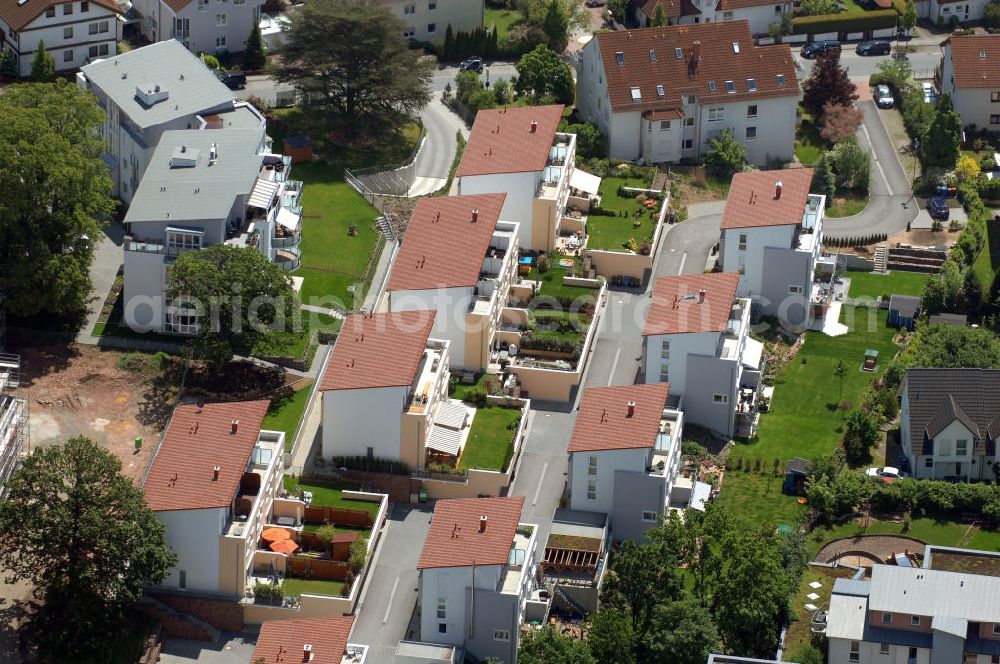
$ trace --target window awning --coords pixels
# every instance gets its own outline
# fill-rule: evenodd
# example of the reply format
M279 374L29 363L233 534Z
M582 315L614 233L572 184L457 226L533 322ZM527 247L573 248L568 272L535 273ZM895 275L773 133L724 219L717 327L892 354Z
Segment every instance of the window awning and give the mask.
M570 187L594 195L598 194L601 181L600 177L575 168L570 180Z
M300 216L287 207L283 207L279 209L276 220L278 224L293 231L298 229L300 221Z
M696 481L693 487L689 506L693 509L700 511L705 511L705 503L709 500L711 493L711 485L703 482Z
M269 209L279 188L279 184L258 178L250 194L248 202L248 206L266 210Z
M748 337L743 351L741 361L744 366L751 369L759 369L761 365L761 360L764 348L762 343L753 339Z
M427 448L453 456L457 456L461 446L462 436L461 432L456 430L434 425L431 429L426 445Z

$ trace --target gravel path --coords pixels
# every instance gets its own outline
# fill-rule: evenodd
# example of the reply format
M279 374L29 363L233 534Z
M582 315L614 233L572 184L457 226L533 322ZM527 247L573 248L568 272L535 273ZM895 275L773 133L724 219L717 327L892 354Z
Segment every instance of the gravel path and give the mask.
M892 553L905 551L922 553L925 543L921 540L905 536L887 535L863 535L858 537L837 539L827 544L819 550L816 556L816 562L832 562L846 554L855 553L863 553L871 557L886 561Z

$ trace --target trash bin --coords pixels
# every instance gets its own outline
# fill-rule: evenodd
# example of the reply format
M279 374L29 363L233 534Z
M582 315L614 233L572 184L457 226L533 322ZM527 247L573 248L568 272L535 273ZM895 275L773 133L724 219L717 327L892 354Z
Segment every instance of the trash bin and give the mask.
M139 436L134 439L135 450L137 451L141 450L142 446L142 438L143 437Z

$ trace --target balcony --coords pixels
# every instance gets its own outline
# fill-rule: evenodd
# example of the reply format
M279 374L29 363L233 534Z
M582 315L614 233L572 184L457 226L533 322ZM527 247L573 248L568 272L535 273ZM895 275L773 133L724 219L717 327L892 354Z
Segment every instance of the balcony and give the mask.
M280 228L275 228L275 234L272 238L271 245L272 249L286 249L300 246L302 236L300 231L291 232Z
M276 250L271 262L277 265L283 270L288 271L292 271L298 268L301 263L301 254L300 249L296 246Z
M157 254L176 257L187 251L194 250L200 250L201 246L185 246L169 245L165 242L154 240L135 239L131 236L126 236L124 242L124 250L133 252Z
M534 526L526 524L518 524L509 554L508 562L499 581L498 587L501 593L520 595L523 583L533 577L532 562L529 558L533 540Z
M408 413L422 414L429 413L446 388L448 370L449 366L447 353L448 345L429 342L431 347L426 348L417 371L417 378L414 384L407 409Z

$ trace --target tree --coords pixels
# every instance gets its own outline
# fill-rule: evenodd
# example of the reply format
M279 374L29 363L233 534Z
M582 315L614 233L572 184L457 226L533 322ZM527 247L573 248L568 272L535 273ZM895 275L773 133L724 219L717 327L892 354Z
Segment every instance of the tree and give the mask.
M853 513L856 508L866 505L871 499L874 492L873 482L866 476L856 471L845 470L833 476L825 476L808 480L806 492L809 502L809 508L821 523L829 524Z
M835 191L835 179L830 164L828 153L824 152L816 164L810 191L812 193L826 195L826 205L828 206L832 204Z
M987 328L957 327L941 324L939 325L921 325L900 358L899 363L903 368L914 367L961 368L1000 368L1000 340Z
M847 366L844 360L842 358L837 360L834 368L833 373L839 380L839 390L838 405L843 399L843 382L847 372Z
M934 116L921 144L923 160L926 165L952 169L956 163L960 153L959 147L961 136L961 119L952 107L950 93L943 93L939 101Z
M916 26L918 19L916 8L913 0L906 0L903 12L900 17L900 25L909 35Z
M799 664L824 664L824 656L822 652L814 646L810 644L806 644L801 646L794 654L792 659Z
M975 181L980 176L981 172L980 165L974 158L967 155L961 155L958 160L955 167L956 175L960 181Z
M651 26L658 27L668 26L668 20L662 2L658 2L656 6Z
M840 141L854 136L861 125L863 120L863 113L860 108L853 106L837 106L828 102L823 108L822 125L820 132L821 136L830 143L835 144Z
M814 65L810 76L803 85L803 94L802 105L818 124L822 119L824 107L828 104L843 107L851 107L858 98L855 85L850 81L847 70L839 64L839 52L833 51L826 51L818 56Z
M866 192L868 190L870 174L870 157L865 151L861 149L855 137L852 136L837 143L830 153L833 167L836 174L836 182L838 187Z
M446 29L443 50L443 59L454 59L455 38L451 23L449 23Z
M993 29L1000 28L1000 3L990 2L986 4L986 26Z
M609 609L603 609L589 616L591 624L588 641L590 649L596 664L636 664L637 660L635 652L636 638L630 617L624 611Z
M514 87L511 81L507 79L498 79L493 84L493 92L495 96L497 104L504 105L512 103L515 97L515 92Z
M747 153L746 148L737 141L732 131L727 129L711 140L710 151L706 154L704 161L706 168L711 175L721 179L728 180L733 174L741 171L747 162L746 157Z
M522 664L596 664L589 650L587 643L558 633L553 626L547 625L539 630L527 633L521 640L518 655L518 661Z
M12 49L3 48L0 57L0 76L8 78L17 78L19 74L16 58Z
M881 437L881 432L879 424L879 413L872 409L856 409L849 414L844 425L843 445L847 462L854 467L870 462L871 458L870 450L877 444Z
M602 602L609 608L627 611L630 616L633 630L642 634L648 625L655 607L667 601L679 598L683 592L683 582L677 569L675 554L665 546L656 544L641 545L628 540L622 543L614 554L602 593Z
M569 18L560 0L550 0L547 6L542 24L542 29L546 36L548 46L557 53L561 53L566 47L568 43Z
M161 583L177 560L166 544L164 527L145 503L143 491L121 474L121 461L92 441L78 436L59 446L35 449L8 482L9 493L0 506L0 532L6 545L0 549L0 565L16 579L31 583L39 603L32 618L32 626L43 661L101 661L100 655L119 634L120 623L129 607L142 596L143 585Z
M839 9L836 0L802 0L799 9L802 15L809 16L838 13Z
M643 661L652 664L703 664L711 653L716 651L720 641L720 637L709 610L693 599L662 604L656 608L646 640L646 649L648 656Z
M347 0L319 0L308 4L291 16L285 42L277 50L279 64L272 69L278 81L292 84L302 95L304 113L312 118L339 143L351 143L385 133L396 134L417 115L430 99L429 87L433 66L431 62L422 58L420 50L411 50L400 37L406 26L384 6Z
M522 56L516 66L518 77L514 86L519 94L530 94L536 97L552 96L561 104L572 104L574 99L574 85L571 72L568 65L562 61L558 54L545 45L541 44Z
M257 345L272 338L275 330L288 330L300 308L288 278L277 265L273 264L253 248L217 244L206 249L182 253L167 271L167 297L183 303L200 317L200 328L196 346L200 355L214 364L219 371L234 354L249 355Z
M560 124L559 130L577 135L577 156L582 159L605 158L607 154L607 138L600 132L596 126L590 123L575 123L571 124L564 120Z
M957 308L962 293L963 283L960 269L951 259L943 264L940 272L929 279L921 294L921 311L930 315L934 315L949 310Z
M91 288L89 273L96 239L101 235L98 219L111 214L115 207L110 195L112 188L106 165L99 159L105 146L97 130L104 116L92 94L68 83L32 84L9 85L0 96L0 116L7 118L0 128L0 185L6 193L0 205L0 291L6 294L7 313L18 316L49 314L60 316L84 311Z
M631 8L631 0L608 0L608 10L616 23L624 24L628 22L628 13Z
M679 562L694 577L693 594L705 605L714 592L719 572L726 559L725 542L738 524L727 509L712 503L704 513L689 508L682 517L675 512L671 512L659 525L647 531L647 539L662 546L665 550L673 552Z
M246 48L243 55L243 68L250 71L261 70L266 66L266 53L259 25L256 21L246 42Z
M53 82L55 79L55 65L53 57L46 50L44 42L40 40L32 62L31 71L31 77L34 82L42 83Z

